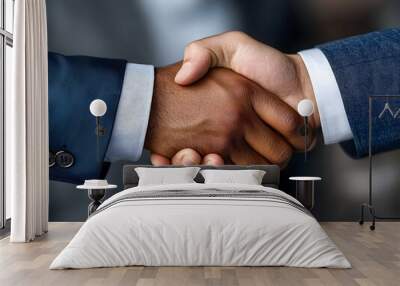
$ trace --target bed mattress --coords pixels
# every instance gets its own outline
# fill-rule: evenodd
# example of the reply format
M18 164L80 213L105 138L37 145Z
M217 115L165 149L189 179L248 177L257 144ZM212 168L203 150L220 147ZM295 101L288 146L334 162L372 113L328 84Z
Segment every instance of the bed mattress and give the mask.
M152 266L279 266L349 268L350 264L343 254L330 239L312 215L294 198L279 190L262 186L231 184L194 184L183 184L135 187L121 192L109 198L99 208L84 224L72 240L51 264L50 269L109 267L137 265Z

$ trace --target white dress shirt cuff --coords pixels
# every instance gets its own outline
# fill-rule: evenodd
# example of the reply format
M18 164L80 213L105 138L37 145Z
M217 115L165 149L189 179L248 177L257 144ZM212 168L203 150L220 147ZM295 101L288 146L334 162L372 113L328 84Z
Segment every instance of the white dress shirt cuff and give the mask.
M139 160L142 154L146 134L150 113L154 81L154 67L150 65L144 65L128 63L126 66L122 90L114 123L112 134L106 156L106 160L111 162L119 160L124 160L135 161Z
M306 67L310 77L316 100L320 118L323 135L325 144L332 144L352 139L353 135L349 123L345 110L340 91L333 71L326 57L320 49L314 48L316 49L305 50L298 53L301 57Z

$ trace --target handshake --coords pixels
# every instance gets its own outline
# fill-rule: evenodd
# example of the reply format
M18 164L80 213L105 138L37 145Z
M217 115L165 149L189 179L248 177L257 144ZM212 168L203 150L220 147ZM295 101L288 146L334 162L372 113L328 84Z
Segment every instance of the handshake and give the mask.
M308 132L306 141L304 139L304 120L297 112L297 104L304 99L312 100L316 111L309 119L310 130L320 127L319 115L311 83L305 66L299 55L288 55L255 40L242 32L229 32L219 35L193 42L186 47L183 62L156 69L154 93L145 145L152 152L151 160L154 165L231 164L276 164L283 166L289 161L294 151L311 149L315 142L315 132ZM304 142L309 142L306 147Z

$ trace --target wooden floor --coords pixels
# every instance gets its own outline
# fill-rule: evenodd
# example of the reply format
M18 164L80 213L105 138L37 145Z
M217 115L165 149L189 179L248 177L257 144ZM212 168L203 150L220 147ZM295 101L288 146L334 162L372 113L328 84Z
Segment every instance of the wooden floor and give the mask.
M348 270L328 269L311 269L280 267L133 267L78 270L48 270L48 266L81 226L81 223L50 223L49 234L29 244L10 244L7 237L0 241L0 286L7 286L27 285L31 286L40 285L72 286L79 285L138 285L142 286L165 285L169 286L190 285L225 285L229 286L240 285L250 286L273 285L350 285L380 285L385 286L400 285L400 222L379 222L375 233L369 230L368 225L360 226L356 223L346 222L336 222L334 223L322 223L323 227L344 253L352 264L353 268Z

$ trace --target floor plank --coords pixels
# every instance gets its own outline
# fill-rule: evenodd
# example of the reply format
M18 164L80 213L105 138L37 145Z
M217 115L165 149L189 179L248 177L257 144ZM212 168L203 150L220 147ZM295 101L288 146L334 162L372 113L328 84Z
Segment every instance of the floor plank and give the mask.
M331 285L362 286L383 286L400 285L400 222L379 222L375 231L370 231L367 225L361 226L353 222L331 222L322 224L323 228L343 252L352 264L353 268L348 270L334 269L314 269L278 267L128 267L76 270L64 270L52 271L48 270L48 266L58 253L63 249L80 227L82 223L49 223L49 233L29 244L10 244L8 238L0 240L0 285L4 286L67 285L65 286L80 285L88 286L95 285L178 286L182 285L205 286L225 285L230 286L302 285L307 286Z

